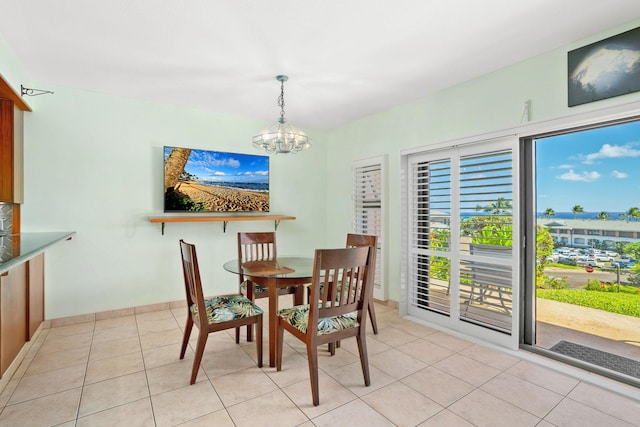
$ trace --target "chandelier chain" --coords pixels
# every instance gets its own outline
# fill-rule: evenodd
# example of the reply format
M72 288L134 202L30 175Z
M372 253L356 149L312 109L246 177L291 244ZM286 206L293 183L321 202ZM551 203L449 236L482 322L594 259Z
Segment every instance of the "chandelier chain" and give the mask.
M281 81L281 92L279 97L278 98L277 103L278 101L278 106L282 108L281 109L280 116L282 120L285 116L284 108L285 104L284 97L284 81Z

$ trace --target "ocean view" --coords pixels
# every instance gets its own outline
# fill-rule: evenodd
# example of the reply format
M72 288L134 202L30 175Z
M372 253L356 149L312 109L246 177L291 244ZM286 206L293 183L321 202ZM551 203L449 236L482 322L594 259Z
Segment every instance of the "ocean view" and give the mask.
M203 185L222 188L226 188L259 192L269 192L269 182L248 182L244 181L240 182L236 182L226 181L222 182L216 181L217 182L209 181L199 181L198 183Z
M585 219L583 220L592 219L598 220L598 216L601 211L597 212L586 212L577 213L575 216L575 220ZM556 212L552 219L574 219L574 216L573 212ZM609 215L609 220L619 220L621 214L626 217L625 212L612 212L606 211ZM538 212L536 216L539 218L544 218L544 212ZM638 220L631 219L631 221L636 221Z

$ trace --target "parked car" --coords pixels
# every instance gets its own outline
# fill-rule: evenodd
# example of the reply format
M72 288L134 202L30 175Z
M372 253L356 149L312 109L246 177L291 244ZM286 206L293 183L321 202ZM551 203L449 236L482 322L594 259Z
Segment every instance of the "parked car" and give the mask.
M561 264L571 265L575 266L576 264L576 260L565 256L560 256L557 262Z
M576 265L581 266L590 266L594 267L603 268L605 265L601 262L594 260L589 260L585 258L580 258L576 261Z
M627 268L632 268L634 265L635 267L635 262L631 262L622 260L616 260L618 261L614 261L611 263L612 267Z
M558 262L560 256L557 254L553 254L547 257L547 262L556 263Z
M615 259L603 253L599 253L595 255L595 259L596 261L605 262L609 262L614 260Z

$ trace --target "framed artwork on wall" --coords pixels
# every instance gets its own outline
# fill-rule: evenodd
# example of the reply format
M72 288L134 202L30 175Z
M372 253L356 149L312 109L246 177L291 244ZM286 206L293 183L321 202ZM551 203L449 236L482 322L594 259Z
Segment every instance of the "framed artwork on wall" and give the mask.
M569 107L640 91L640 27L634 29L568 52L568 103Z
M243 154L209 150L164 146L164 212L200 213L217 212L269 212L269 157L265 155Z

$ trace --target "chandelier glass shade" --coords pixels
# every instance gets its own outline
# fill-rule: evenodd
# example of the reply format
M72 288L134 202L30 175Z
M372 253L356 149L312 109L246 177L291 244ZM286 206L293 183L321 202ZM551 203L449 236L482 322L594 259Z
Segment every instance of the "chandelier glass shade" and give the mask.
M252 139L254 147L265 150L268 154L291 153L295 153L311 147L312 143L309 137L301 130L289 124L284 115L284 82L288 80L288 76L280 75L275 78L281 82L281 93L278 99L278 104L281 108L280 118L273 124L266 128Z

